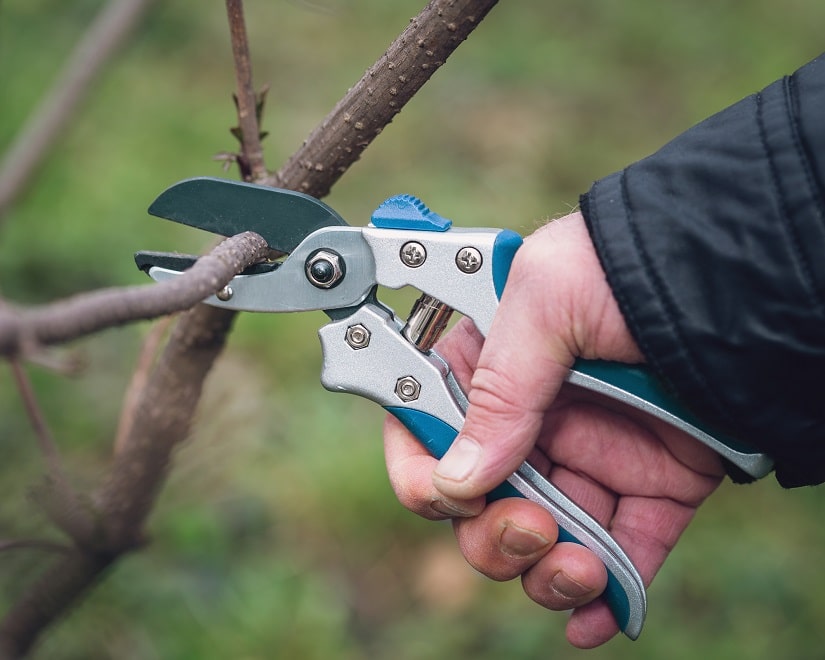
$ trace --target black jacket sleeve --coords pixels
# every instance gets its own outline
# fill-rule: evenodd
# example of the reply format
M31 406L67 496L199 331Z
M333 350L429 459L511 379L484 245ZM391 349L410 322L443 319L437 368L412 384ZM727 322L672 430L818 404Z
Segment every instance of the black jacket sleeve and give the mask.
M695 126L651 156L595 183L582 200L582 210L609 282L632 333L653 369L701 418L774 457L778 482L787 487L825 482L825 54L796 72Z

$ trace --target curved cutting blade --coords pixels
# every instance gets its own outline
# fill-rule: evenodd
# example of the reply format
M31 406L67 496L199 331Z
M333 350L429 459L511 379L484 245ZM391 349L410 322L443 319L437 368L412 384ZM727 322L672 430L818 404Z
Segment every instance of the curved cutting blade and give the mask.
M168 188L147 209L150 214L225 236L230 236L247 231L254 231L264 238L271 249L289 254L307 236L321 227L347 225L343 218L328 206L314 197L293 191L210 177L199 177L181 181Z

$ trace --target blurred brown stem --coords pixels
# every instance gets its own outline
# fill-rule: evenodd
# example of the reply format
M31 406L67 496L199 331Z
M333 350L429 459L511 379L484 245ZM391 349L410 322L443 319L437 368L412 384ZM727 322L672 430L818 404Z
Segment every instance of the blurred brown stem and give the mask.
M46 93L0 162L0 219L32 180L33 173L70 120L83 97L98 73L139 20L152 0L110 0L99 12L68 58L51 89Z
M134 423L141 396L147 382L162 342L166 336L172 322L172 316L167 316L160 320L152 327L144 341L132 376L123 399L123 404L114 443L114 454L119 453L124 446Z
M57 446L37 400L36 395L26 372L17 359L11 359L10 363L16 384L36 437L47 468L46 486L40 488L37 494L45 496L44 504L53 521L57 525L71 536L78 539L87 538L91 532L93 524L80 504L79 498L66 477Z
M34 392L27 374L18 360L12 358L10 362L16 384L28 416L38 441L39 447L47 466L50 476L57 481L64 482L63 471L58 450Z

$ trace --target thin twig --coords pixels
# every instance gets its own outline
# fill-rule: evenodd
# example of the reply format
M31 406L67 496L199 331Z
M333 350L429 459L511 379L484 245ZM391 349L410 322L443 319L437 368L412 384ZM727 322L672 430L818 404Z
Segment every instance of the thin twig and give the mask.
M252 80L251 60L242 0L226 0L226 4L236 76L236 98L242 146L239 162L244 180L259 181L268 175L264 160L257 114L257 101Z
M112 54L135 26L152 0L111 0L100 11L88 28L69 57L51 89L46 93L0 162L0 219L32 179L33 173L70 119L93 81Z
M46 464L47 476L43 484L33 489L32 495L40 504L50 519L79 545L87 544L93 533L95 524L88 507L81 504L81 498L71 484L65 473L57 445L47 423L27 374L17 359L11 359L10 362L14 378Z
M54 478L64 482L63 473L59 452L51 432L40 407L28 376L18 360L12 359L10 363L15 381L29 419L38 441L38 445L46 463L49 474Z

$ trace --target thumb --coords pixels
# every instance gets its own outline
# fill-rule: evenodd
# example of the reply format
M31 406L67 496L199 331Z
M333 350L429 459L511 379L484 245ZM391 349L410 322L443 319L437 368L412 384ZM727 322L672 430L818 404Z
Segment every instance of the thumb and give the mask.
M534 445L547 410L555 398L574 360L570 331L562 331L566 316L550 297L554 297L552 278L549 286L547 268L534 268L537 263L547 263L547 255L541 241L528 240L516 254L500 304L471 380L468 396L469 404L464 425L454 443L438 464L433 476L434 486L449 498L468 499L487 493L506 479L525 459Z

